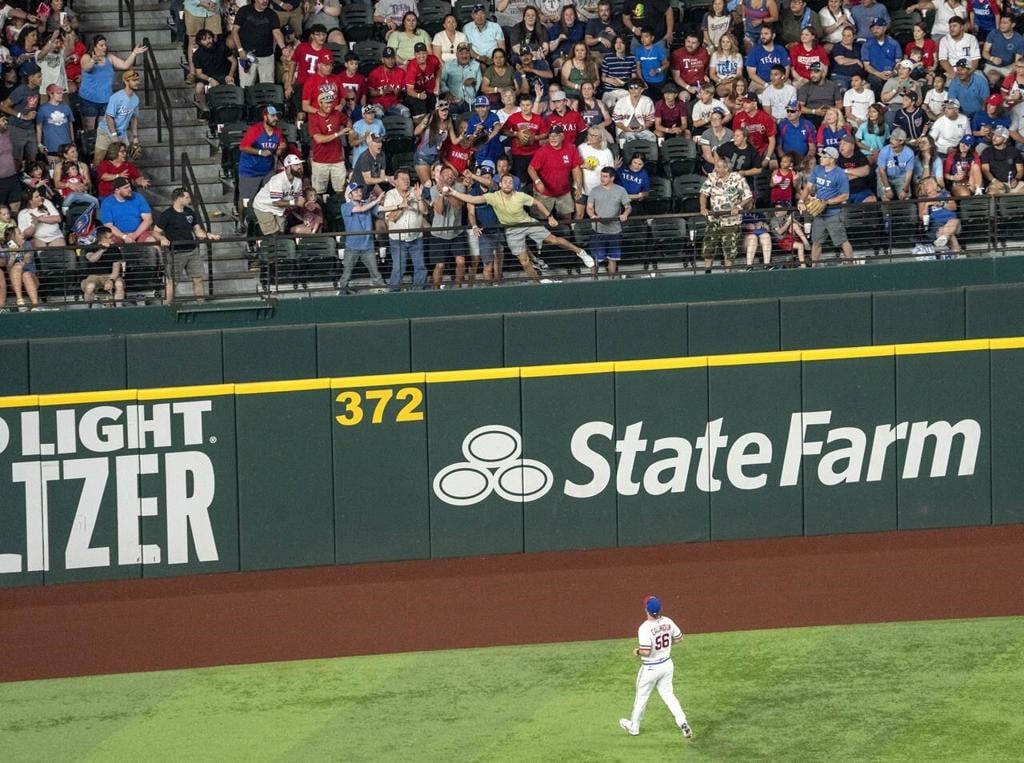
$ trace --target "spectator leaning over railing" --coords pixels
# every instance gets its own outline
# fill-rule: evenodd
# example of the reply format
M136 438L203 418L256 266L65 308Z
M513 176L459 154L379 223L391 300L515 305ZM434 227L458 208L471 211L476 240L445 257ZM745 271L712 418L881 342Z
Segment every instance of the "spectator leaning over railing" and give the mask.
M203 257L197 246L198 241L218 241L220 236L205 230L191 204L191 195L187 189L179 187L171 191L172 205L159 214L155 222L154 233L161 245L170 248L170 252L163 254L165 275L165 287L164 302L169 305L173 300L175 292L175 283L191 280L194 299L202 301L204 297L204 268ZM173 262L166 261L169 256Z
M538 281L539 276L530 259L527 241L532 240L539 248L546 243L573 252L588 268L593 266L593 260L585 250L558 236L539 224L527 213L527 209L533 208L547 216L547 224L553 228L557 226L557 219L549 215L541 202L527 194L515 190L515 177L510 174L501 177L499 191L473 196L453 191L450 187L442 189L442 193L451 194L467 204L476 205L488 204L493 210L500 224L508 227L505 232L508 248L517 259L531 280Z
M100 205L99 221L111 229L117 243L147 243L157 241L152 231L153 217L149 204L141 194L134 194L131 183L126 177L118 177L113 183L113 194L104 198Z
M259 190L253 200L252 204L256 219L261 231L265 235L273 235L285 231L285 220L288 209L301 205L303 183L302 178L304 170L303 160L294 154L289 154L284 157L282 171L271 177Z

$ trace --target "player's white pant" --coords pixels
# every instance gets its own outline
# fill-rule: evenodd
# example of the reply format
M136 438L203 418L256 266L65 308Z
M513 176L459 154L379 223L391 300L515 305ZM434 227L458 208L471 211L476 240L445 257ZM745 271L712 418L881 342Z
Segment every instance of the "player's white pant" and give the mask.
M668 658L665 662L655 665L642 665L638 672L636 683L636 695L631 717L631 724L635 730L639 730L639 724L652 691L656 688L659 694L673 716L677 727L686 722L686 716L678 700L674 695L673 684L674 667L672 660Z

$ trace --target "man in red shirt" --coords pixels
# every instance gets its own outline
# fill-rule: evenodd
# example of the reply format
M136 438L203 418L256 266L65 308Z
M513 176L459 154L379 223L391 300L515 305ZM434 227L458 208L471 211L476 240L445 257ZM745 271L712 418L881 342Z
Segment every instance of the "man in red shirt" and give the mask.
M284 89L286 98L290 98L295 85L301 94L306 80L310 77L318 73L317 64L323 51L331 52L326 46L327 33L325 27L319 23L311 27L309 40L297 44L292 52L290 60L285 62L284 73Z
M311 114L318 110L319 95L324 92L331 92L335 95L334 106L342 103L342 88L340 80L337 75L332 74L333 66L333 55L329 49L324 49L317 60L317 72L306 78L302 92L302 111L307 114Z
M732 124L734 129L742 128L746 129L750 143L762 158L762 165L767 166L770 162L775 149L776 137L776 123L769 114L759 108L757 98L752 92L744 96L741 110L734 116Z
M509 116L505 123L504 130L506 134L511 135L511 153L513 165L513 173L525 184L530 182L528 171L530 161L539 148L540 142L547 134L547 126L543 117L533 113L534 99L532 94L527 93L519 97L520 111Z
M367 89L367 78L358 71L360 60L359 56L353 52L347 52L344 59L344 68L337 76L345 92L345 98L355 96L355 102L361 106L365 103Z
M409 117L409 109L401 103L401 97L406 91L406 71L396 66L396 54L394 48L386 47L382 52L382 63L371 71L368 77L368 82L370 102L381 107L386 114L401 114Z
M547 126L550 131L556 124L562 128L565 143L573 145L577 144L587 129L586 125L578 111L570 110L565 92L561 90L555 90L550 96L552 111L547 118Z
M684 101L699 95L700 86L707 80L710 55L695 33L687 33L683 47L673 51L670 57L670 69L672 73L672 78L681 91L680 98Z
M564 219L571 216L582 217L574 198L574 193L577 200L582 199L582 160L575 145L565 140L563 129L560 125L555 125L550 130L547 144L540 147L534 155L529 165L528 171L533 184L533 195L544 207L546 211Z
M343 112L335 108L336 97L330 90L319 94L318 110L309 116L308 128L311 141L311 184L318 194L326 194L329 182L336 194L344 191L346 180L343 145L350 130L348 120Z
M413 115L423 115L433 111L440 92L440 78L441 62L437 57L429 53L425 43L415 43L414 50L414 57L406 64L405 77L406 103Z

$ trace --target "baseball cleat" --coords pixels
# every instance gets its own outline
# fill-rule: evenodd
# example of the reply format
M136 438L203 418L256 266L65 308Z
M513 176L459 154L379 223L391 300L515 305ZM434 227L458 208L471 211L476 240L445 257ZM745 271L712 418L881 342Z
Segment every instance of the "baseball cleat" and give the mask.
M629 719L622 718L619 722L620 727L628 733L633 736L639 735L639 730L634 728L631 723Z
M685 722L681 724L680 729L684 737L688 739L693 739L693 732L688 723Z

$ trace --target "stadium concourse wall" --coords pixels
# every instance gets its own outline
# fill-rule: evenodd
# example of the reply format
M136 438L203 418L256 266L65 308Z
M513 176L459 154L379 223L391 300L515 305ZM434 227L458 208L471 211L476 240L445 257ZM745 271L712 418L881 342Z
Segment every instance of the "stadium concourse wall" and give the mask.
M537 365L161 387L148 386L194 358L203 372L231 375L246 362L237 342L254 354L280 351L276 361L286 364L317 345L317 328L311 326L304 341L289 328L287 342L214 333L195 339L223 351L207 355L185 338L128 337L118 361L116 339L86 341L82 372L45 380L52 387L94 384L104 373L133 374L134 386L90 392L49 391L0 397L0 587L367 562L739 539L1002 524L1024 521L1024 474L1017 455L1024 451L1024 337L896 344ZM555 329L598 346L600 321L584 315L505 317L506 352L519 359ZM681 315L714 338L759 331L759 320L787 313L784 304L750 306L749 321L722 326L724 314ZM827 300L780 320L773 330L792 323L804 334L837 319L839 308ZM669 307L631 318L634 331L690 337ZM487 360L486 348L502 335L500 319L481 317L473 343L460 334L460 352ZM51 346L39 359L34 341L29 346L31 378L59 363ZM518 341L509 342L508 322L523 323ZM388 337L363 325L360 329L378 342ZM617 332L625 319L613 313L606 316Z

